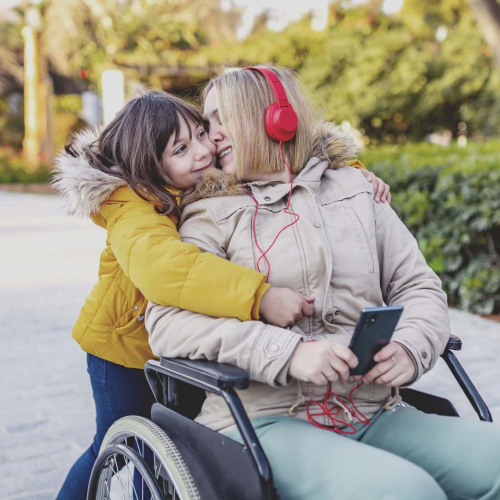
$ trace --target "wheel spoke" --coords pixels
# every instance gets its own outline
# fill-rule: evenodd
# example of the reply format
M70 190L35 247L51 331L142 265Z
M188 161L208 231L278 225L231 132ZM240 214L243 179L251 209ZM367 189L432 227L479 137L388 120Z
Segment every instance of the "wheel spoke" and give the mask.
M138 437L134 437L137 450L141 457L144 458L144 443L142 440L142 452L141 450L141 446L137 438Z
M111 493L108 487L108 482L106 478L104 480L104 485L107 491L108 497L106 497L110 500L111 500Z
M99 464L91 481L93 494L96 500L180 500L183 489L193 493L195 498L199 498L196 487L187 467L181 459L180 470L187 475L187 480L181 479L181 489L177 491L176 484L172 479L179 467L175 462L171 463L171 450L167 447L175 447L166 434L153 423L137 417L130 417L130 432L126 426L126 422L119 424L116 429L114 435L110 434L107 448L103 449ZM128 470L124 472L122 465Z
M134 495L134 498L138 498L136 499L139 500L138 494L137 494L132 476L127 462L126 461L126 466L128 473L129 479L132 483L132 487ZM134 467L134 473L138 473L139 472L135 469L135 465ZM141 476L142 478L142 473Z
M117 477L120 484L121 491L123 500L126 500L124 494L124 490L123 485L121 479L120 472L118 468L117 461L117 457L116 454L113 455L114 459L112 463L112 468L115 473L115 469L114 466L116 466L116 476L114 477Z

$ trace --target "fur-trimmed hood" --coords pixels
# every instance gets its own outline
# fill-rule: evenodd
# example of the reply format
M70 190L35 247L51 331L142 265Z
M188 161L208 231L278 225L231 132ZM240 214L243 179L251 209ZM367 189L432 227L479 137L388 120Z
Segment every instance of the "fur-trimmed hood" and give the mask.
M111 195L118 188L128 186L127 182L121 178L101 171L91 165L86 150L94 148L99 135L99 129L85 129L74 136L72 143L72 149L75 156L65 151L61 152L55 159L54 179L52 185L65 197L65 209L68 214L88 218L91 214L99 212L100 207ZM332 124L325 122L318 125L315 131L313 148L311 154L311 158L316 158L320 161L329 161L329 169L337 169L356 157L358 150L351 137ZM211 169L197 184L194 192L183 198L183 205L191 203L201 198L238 194L242 192L237 179L233 176L229 176L220 171ZM115 167L117 174L120 168Z
M346 165L347 162L356 158L358 152L358 148L355 144L351 136L341 131L340 127L336 126L329 122L321 122L316 128L314 132L314 140L310 158L307 165L313 163L318 164L324 161L328 161L328 168L334 170ZM219 170L211 169L197 182L194 191L183 197L182 205L185 206L200 199L221 196L243 194L244 192L240 185L241 181L237 179L235 175L228 175ZM318 161L312 162L313 158Z
M88 218L91 214L99 212L101 206L115 190L121 187L128 186L127 182L121 178L101 171L91 165L86 150L95 148L94 143L98 140L99 130L89 128L78 133L73 137L72 148L75 156L63 150L55 159L54 179L52 183L53 187L65 197L65 210L70 215ZM120 168L115 167L117 174Z
M347 161L355 159L359 151L351 136L341 131L340 127L328 122L322 122L316 128L314 134L314 141L311 156L317 158L322 161L326 159L329 163L329 168L334 170L346 165Z

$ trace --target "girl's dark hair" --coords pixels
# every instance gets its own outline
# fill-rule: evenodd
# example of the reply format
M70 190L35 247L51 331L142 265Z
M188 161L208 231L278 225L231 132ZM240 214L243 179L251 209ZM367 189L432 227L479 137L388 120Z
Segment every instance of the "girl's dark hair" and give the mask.
M193 126L203 125L203 119L199 112L181 99L161 91L151 91L129 101L109 124L104 128L96 142L85 148L84 152L93 167L110 175L121 178L142 198L154 203L158 212L167 215L173 214L179 217L179 208L174 195L165 189L169 186L175 187L162 168L161 159L170 137L174 134L176 141L180 132L181 120L188 126L190 137L193 132ZM70 141L64 149L74 156L75 152Z

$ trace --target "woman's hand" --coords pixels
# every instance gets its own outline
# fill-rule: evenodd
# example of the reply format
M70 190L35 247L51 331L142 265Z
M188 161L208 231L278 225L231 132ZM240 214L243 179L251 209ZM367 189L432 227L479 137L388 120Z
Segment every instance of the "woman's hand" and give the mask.
M270 324L280 327L285 328L292 325L303 318L303 316L311 316L313 312L312 302L314 302L314 298L298 293L287 288L271 287L262 298L260 306L260 315L264 317Z
M389 204L391 200L390 186L381 179L376 176L371 172L367 170L361 169L360 171L365 177L373 186L374 198L376 202L380 202L380 200L383 204L386 200Z
M311 342L299 342L292 355L289 370L289 375L294 378L306 382L310 382L319 386L325 385L331 381L333 382L339 380L341 384L346 384L349 380L349 369L357 366L358 360L352 351L346 346L326 340Z
M374 368L364 375L363 382L368 383L372 382L392 387L399 387L407 383L413 379L415 375L415 366L410 356L402 346L392 341L377 353L373 359L378 363Z

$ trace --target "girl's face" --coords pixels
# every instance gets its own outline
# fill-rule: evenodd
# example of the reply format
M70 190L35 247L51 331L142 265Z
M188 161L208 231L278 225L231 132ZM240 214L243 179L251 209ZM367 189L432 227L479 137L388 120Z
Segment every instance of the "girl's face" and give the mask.
M192 187L203 173L210 168L214 167L216 147L209 139L208 135L203 126L195 124L191 124L192 135L190 135L189 129L183 118L179 116L181 125L179 133L176 141L174 133L170 138L164 151L161 160L163 169L175 187L186 189Z
M208 132L210 141L216 145L216 153L219 158L219 162L224 172L228 174L232 174L235 173L235 168L234 155L232 145L228 138L225 127L222 124L219 118L218 105L215 90L213 87L207 95L204 105L203 117L208 125Z

